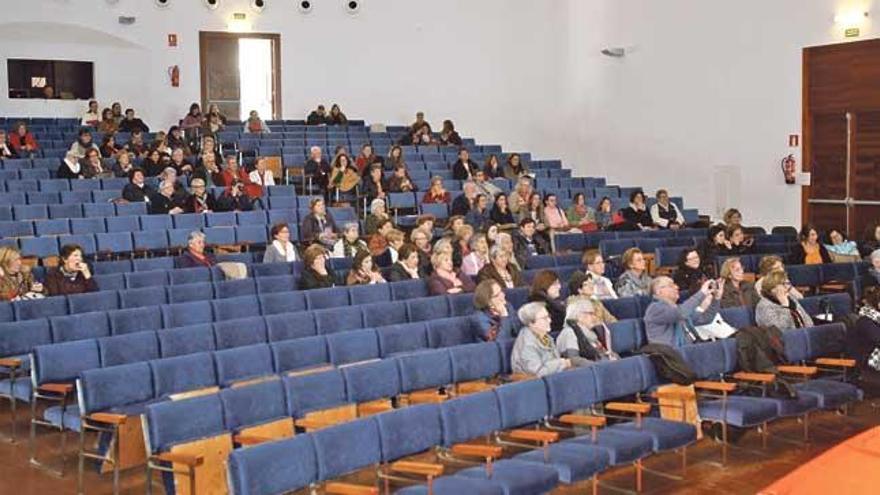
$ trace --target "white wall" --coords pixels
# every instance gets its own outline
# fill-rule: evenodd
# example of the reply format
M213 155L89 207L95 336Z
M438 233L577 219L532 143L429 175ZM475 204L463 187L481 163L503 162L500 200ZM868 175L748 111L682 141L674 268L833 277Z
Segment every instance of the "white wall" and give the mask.
M618 183L643 183L650 191L662 186L685 196L689 204L713 215L732 205L742 209L747 225L800 224L800 186L785 186L778 162L790 152L787 136L801 133L802 48L843 41L843 31L834 26L834 14L847 6L867 10L872 2L835 0L742 0L734 2L718 0L609 0L604 11L602 44L590 47L590 55L604 46L627 47L625 59L603 59L598 67L601 80L589 124L580 139L590 144L590 160ZM584 26L596 26L595 20L585 16L581 21ZM860 40L871 36L871 26L866 25ZM597 67L593 58L580 62L590 67Z
M6 57L49 57L95 60L97 95L102 107L115 99L136 108L153 128L167 127L185 114L191 102L200 100L198 31L205 30L225 31L233 12L246 12L254 32L281 32L283 118L302 118L318 103L339 103L350 118L364 118L371 122L410 123L416 110L424 110L433 124L452 117L461 133L513 149L527 149L545 157L556 157L562 142L559 119L551 112L558 104L562 79L553 75L565 69L566 1L518 0L362 0L362 11L354 17L343 11L343 0L313 0L314 10L308 15L300 15L293 0L268 0L262 15L251 11L246 0L223 0L215 12L204 7L201 0L171 0L170 8L158 9L152 0L121 0L113 7L101 0L28 0L27 8L7 9L0 23L0 44ZM82 103L8 100L4 62L0 71L0 115L76 115ZM175 64L181 66L181 88L170 88L166 68ZM123 26L116 22L119 15L138 17L134 26ZM168 33L178 34L179 48L165 46ZM51 32L51 42L42 41Z

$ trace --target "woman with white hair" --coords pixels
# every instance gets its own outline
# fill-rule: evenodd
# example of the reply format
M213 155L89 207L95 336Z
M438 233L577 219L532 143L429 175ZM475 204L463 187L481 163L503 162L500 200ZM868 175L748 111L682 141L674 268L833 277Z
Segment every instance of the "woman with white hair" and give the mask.
M349 222L344 224L341 238L334 244L330 257L335 258L354 258L359 251L368 251L368 246L363 240L359 239L359 226L357 222Z
M556 340L556 347L562 357L578 360L588 365L598 361L619 359L618 355L611 349L611 333L607 327L598 317L592 302L586 297L576 297L569 300L566 312L565 325Z
M523 305L518 311L517 315L524 326L519 333L511 353L511 363L513 372L526 374L540 377L566 370L572 367L572 361L561 356L550 334L550 316L544 304L539 302L533 302Z
M868 269L868 274L866 278L866 281L868 285L880 286L880 249L873 250L868 258L870 265Z
M370 205L370 212L367 216L365 222L365 234L368 236L375 234L378 230L379 225L382 220L390 219L388 213L387 215L385 200L380 198L375 198Z

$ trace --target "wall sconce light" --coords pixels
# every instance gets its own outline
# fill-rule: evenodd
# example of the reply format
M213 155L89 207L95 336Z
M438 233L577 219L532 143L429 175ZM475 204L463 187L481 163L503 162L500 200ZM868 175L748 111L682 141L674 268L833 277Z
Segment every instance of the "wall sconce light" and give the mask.
M845 37L858 37L861 33L861 29L868 23L869 17L869 11L850 10L852 11L840 12L834 16L834 24L844 31Z

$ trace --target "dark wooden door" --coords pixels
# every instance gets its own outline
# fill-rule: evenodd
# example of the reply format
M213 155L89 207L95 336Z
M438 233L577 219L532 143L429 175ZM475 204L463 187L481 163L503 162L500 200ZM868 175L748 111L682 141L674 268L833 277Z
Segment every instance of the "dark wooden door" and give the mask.
M804 50L804 170L812 173L811 186L804 188L803 217L823 231L832 228L845 229L851 237L859 237L866 227L880 219L880 107L880 39L809 48Z

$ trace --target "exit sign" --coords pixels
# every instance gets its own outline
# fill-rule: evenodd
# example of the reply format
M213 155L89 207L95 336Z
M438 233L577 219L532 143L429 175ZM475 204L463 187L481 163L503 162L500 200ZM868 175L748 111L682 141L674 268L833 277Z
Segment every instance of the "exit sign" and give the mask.
M858 28L847 28L845 31L845 37L849 38L854 37L858 37L860 34L860 29Z

